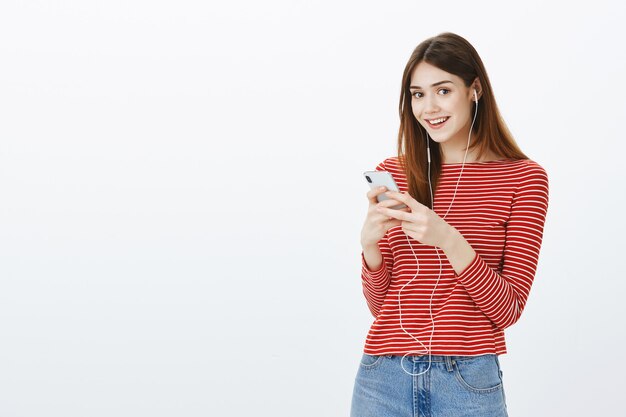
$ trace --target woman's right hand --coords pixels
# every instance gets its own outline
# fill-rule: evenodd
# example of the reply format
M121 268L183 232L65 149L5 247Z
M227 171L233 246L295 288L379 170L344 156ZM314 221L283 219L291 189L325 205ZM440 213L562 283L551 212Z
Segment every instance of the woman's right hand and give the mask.
M404 203L397 200L391 199L384 200L379 203L376 196L387 191L386 187L382 187L373 189L367 192L367 197L369 201L369 205L367 215L361 231L361 243L362 247L371 246L378 243L384 236L387 231L392 227L400 225L402 221L398 219L388 217L376 210L377 205L388 208L399 205ZM403 207L400 211L410 212L409 207Z

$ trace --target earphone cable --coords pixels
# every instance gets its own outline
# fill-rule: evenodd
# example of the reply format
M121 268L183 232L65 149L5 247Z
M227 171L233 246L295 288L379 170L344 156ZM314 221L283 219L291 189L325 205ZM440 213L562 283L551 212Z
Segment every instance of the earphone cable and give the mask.
M412 376L417 376L428 372L432 363L431 354L432 339L434 334L435 327L435 323L432 311L432 302L436 289L441 277L442 269L442 262L440 254L440 248L434 246L439 262L439 270L438 277L430 297L429 308L432 328L427 349L424 344L413 335L406 331L402 324L401 293L403 289L419 276L419 261L408 235L405 234L407 242L411 248L413 254L415 258L417 267L415 276L402 287L398 292L398 302L400 322L400 326L403 331L421 345L428 352L429 362L428 367L423 371L415 374L407 371L403 365L403 358L412 353L422 354L422 352L408 352L404 354L401 360L401 366L404 372ZM441 220L445 220L451 208L455 198L462 174L468 151L470 142L471 134L477 114L478 102L476 91L474 89L474 95L476 99L475 104L475 111L471 126L469 131L467 144L461 168L452 199L448 208ZM431 160L428 131L426 132L427 138L428 177L431 200L431 208L434 212L434 198L431 180L431 173L430 166Z

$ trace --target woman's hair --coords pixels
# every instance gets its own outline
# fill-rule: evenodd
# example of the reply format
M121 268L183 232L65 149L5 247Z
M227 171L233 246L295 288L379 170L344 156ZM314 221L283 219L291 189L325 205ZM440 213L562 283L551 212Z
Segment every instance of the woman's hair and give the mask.
M406 174L409 194L418 201L432 209L428 179L427 142L428 138L425 130L416 119L412 111L410 86L412 73L418 64L423 61L461 78L467 88L478 76L482 93L473 129L477 139L470 144L469 149L478 148L478 159L490 150L501 158L529 159L519 148L501 116L496 103L488 76L481 59L472 45L465 38L450 32L445 32L425 40L417 46L411 55L403 73L402 88L399 105L400 123L398 138L398 158ZM437 186L441 172L442 157L440 144L432 140L431 145L431 165L433 193ZM471 109L472 118L475 109Z

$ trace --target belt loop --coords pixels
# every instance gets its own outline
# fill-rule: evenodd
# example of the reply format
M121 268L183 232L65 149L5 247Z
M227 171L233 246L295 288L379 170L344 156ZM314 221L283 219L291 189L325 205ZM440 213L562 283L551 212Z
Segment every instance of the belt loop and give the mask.
M449 355L446 355L445 358L446 367L448 372L454 371L453 370L453 361Z

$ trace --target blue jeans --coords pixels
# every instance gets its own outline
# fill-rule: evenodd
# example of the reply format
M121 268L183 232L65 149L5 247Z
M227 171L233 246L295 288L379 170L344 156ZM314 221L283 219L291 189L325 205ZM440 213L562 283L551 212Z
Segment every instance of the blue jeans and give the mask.
M500 364L495 354L488 354L477 356L463 356L431 355L430 369L424 373L429 366L429 355L421 355L371 355L363 353L355 381L351 406L350 417L508 417ZM401 366L401 360L405 370Z

